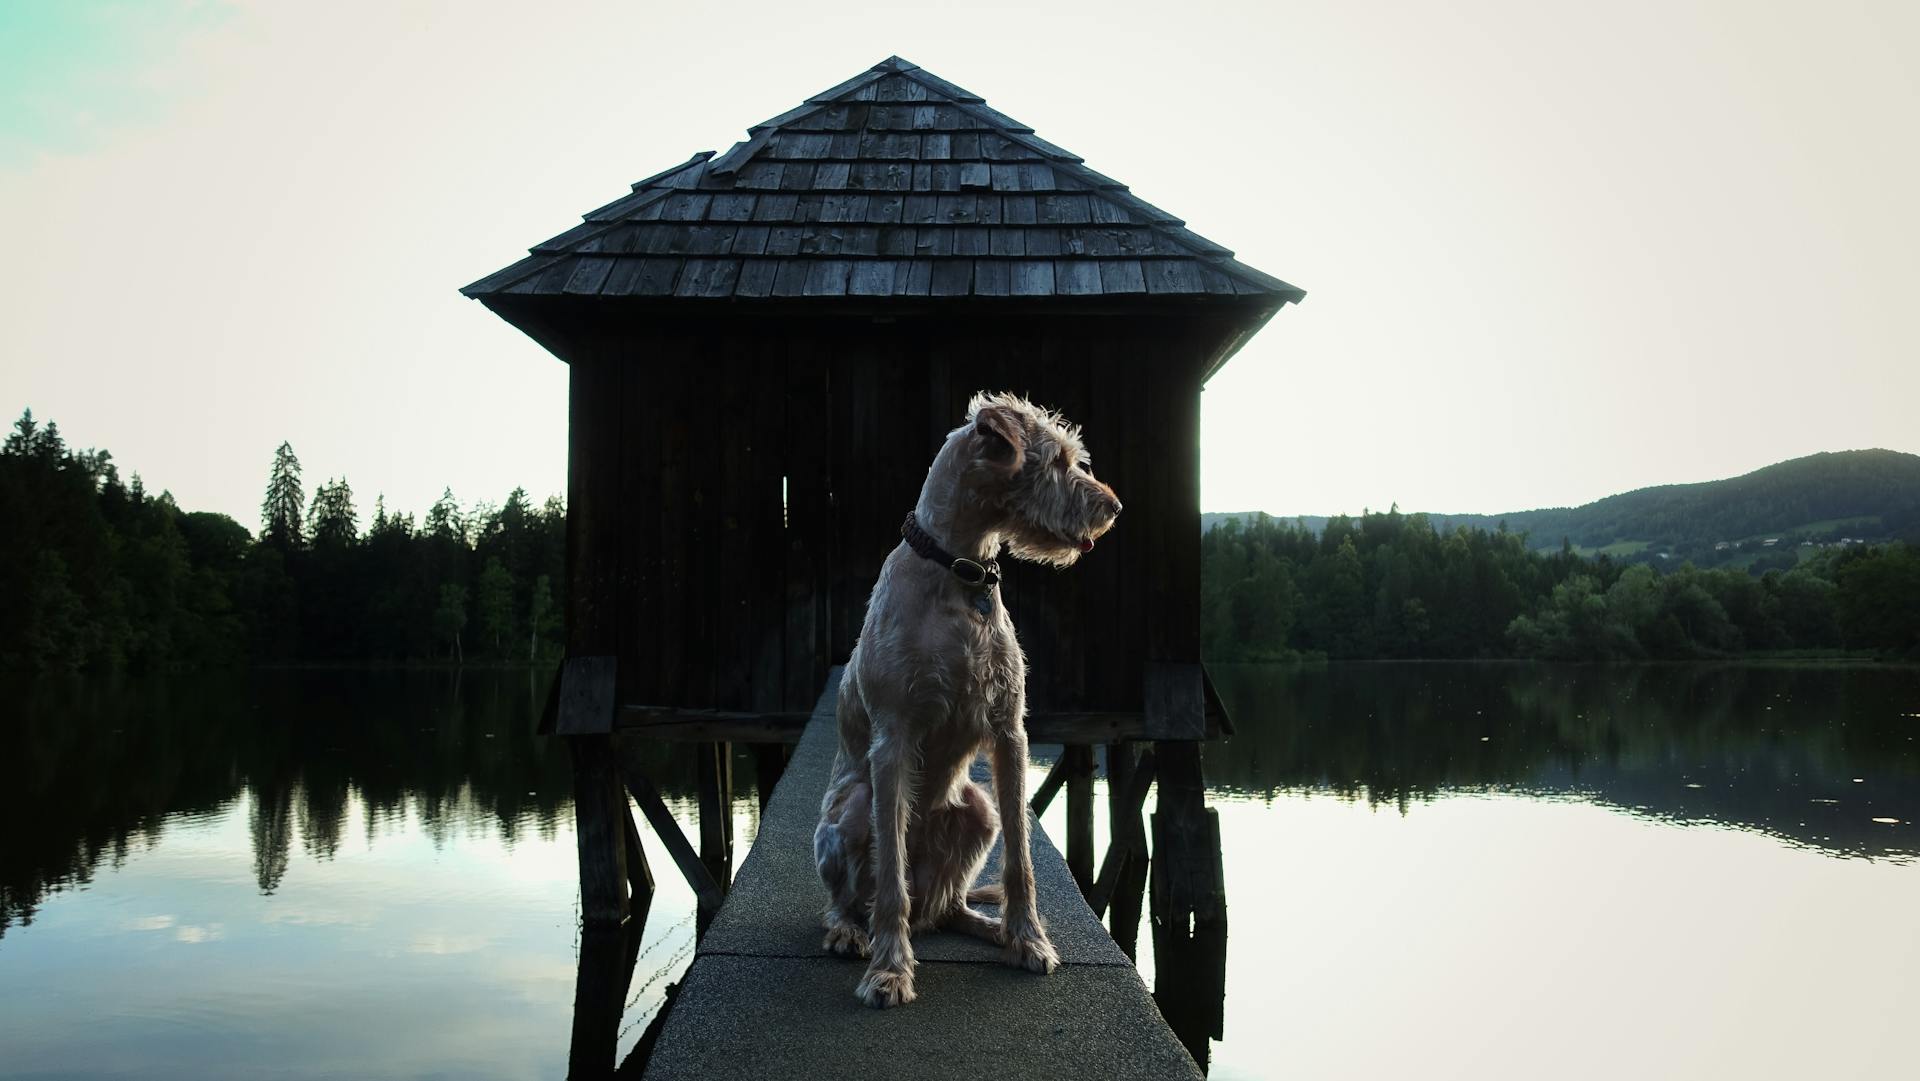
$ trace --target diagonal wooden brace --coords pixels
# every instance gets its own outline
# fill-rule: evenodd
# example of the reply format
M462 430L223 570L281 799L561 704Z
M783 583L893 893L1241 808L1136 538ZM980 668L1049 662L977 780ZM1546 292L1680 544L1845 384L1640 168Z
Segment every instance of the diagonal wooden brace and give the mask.
M647 776L636 756L637 747L627 740L613 740L622 777L634 799L697 897L700 908L709 912L717 910L726 894L682 832L655 786Z

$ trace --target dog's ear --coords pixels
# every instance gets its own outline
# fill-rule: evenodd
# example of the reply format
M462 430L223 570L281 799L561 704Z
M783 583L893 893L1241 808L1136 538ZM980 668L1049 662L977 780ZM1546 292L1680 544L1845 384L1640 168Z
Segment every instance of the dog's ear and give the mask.
M974 431L982 446L982 457L991 463L1005 475L1011 476L1019 472L1024 460L1025 442L1022 426L1012 411L998 405L984 405L977 410L974 419Z

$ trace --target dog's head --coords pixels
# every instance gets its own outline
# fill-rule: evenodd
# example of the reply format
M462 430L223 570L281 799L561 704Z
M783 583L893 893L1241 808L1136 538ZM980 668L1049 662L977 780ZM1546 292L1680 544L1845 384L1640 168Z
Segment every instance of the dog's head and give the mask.
M1069 566L1094 547L1095 541L1112 527L1123 505L1111 487L1096 479L1079 428L1058 414L1010 393L987 394L975 394L968 407L968 424L962 430L969 454L968 485L978 500L993 513L995 530L1003 536L1013 557L1059 567Z

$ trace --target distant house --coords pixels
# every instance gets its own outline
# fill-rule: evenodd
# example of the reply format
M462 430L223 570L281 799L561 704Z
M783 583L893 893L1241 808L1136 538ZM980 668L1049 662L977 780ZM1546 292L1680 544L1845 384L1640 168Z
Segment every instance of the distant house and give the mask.
M1724 551L1730 549L1732 546L1731 542L1722 541L1717 543L1713 546L1715 551Z
M1780 538L1770 538L1763 540L1763 547L1772 547L1776 545Z

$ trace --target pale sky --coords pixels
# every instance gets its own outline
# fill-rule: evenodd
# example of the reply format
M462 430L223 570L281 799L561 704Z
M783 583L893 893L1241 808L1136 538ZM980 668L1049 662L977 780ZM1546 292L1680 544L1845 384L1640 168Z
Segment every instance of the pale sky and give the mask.
M1718 478L1814 451L1878 446L1920 452L1920 3L1471 3L891 4L87 3L0 0L0 410L56 418L72 443L103 447L189 508L226 511L253 529L273 447L290 439L312 484L344 473L368 515L375 495L419 513L449 484L464 502L565 490L566 367L457 290L696 149L724 150L756 124L896 53L970 89L1260 268L1307 289L1213 381L1205 399L1203 504L1207 510L1492 512L1577 503L1647 484Z

